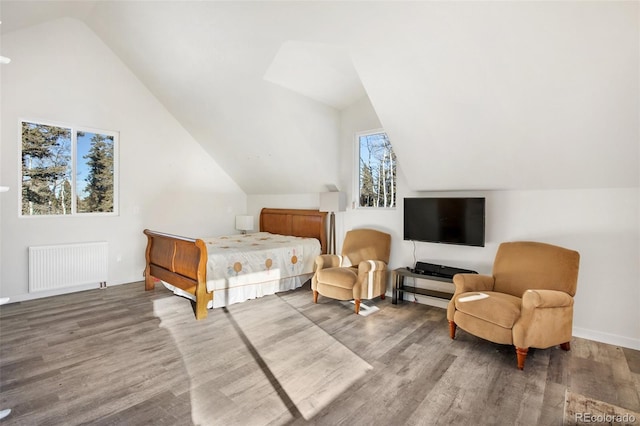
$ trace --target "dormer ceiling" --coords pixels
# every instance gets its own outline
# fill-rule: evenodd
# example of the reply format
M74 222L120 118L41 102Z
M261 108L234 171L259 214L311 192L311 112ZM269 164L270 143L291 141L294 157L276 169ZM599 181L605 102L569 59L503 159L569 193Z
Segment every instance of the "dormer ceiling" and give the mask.
M591 188L639 186L640 86L638 82L640 42L638 2L288 2L160 1L44 2L3 0L0 6L1 33L16 32L49 20L67 16L83 21L148 88L247 194L319 192L346 173L338 168L341 146L341 113L366 95L393 143L402 172L412 190Z
M339 110L344 108L363 98L366 94L359 76L354 68L350 52L347 48L323 44L292 41L287 41L281 46L266 72L264 78L269 81Z

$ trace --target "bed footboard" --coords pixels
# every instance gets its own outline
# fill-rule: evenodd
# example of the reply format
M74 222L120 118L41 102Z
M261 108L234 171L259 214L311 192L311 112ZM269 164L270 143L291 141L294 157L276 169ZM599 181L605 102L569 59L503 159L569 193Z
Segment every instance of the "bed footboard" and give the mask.
M213 294L206 291L206 274L207 252L205 243L200 239L192 239L174 235L157 232L146 229L144 233L148 239L146 251L145 286L145 290L152 290L155 286L154 278L164 281L193 295L196 301L195 315L197 319L207 318L207 305L213 298Z

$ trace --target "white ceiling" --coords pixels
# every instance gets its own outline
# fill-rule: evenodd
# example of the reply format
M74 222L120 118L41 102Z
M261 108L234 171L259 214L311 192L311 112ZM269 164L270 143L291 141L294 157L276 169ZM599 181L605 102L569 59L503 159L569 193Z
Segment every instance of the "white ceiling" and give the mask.
M264 75L264 79L337 109L342 109L352 104L367 94L353 65L350 52L347 48L317 43L310 43L294 41L287 41L279 49Z
M2 34L65 15L80 19L116 54L247 193L302 193L322 191L326 184L339 182L338 160L341 110L365 95L369 97L396 150L400 167L413 190L614 187L639 185L639 14L637 2L271 2L164 1L42 2L3 0L0 4Z
M92 1L34 1L26 0L24 1L0 1L0 14L2 17L2 23L0 30L2 34L10 32L55 19L67 16L83 20L95 7L96 2Z

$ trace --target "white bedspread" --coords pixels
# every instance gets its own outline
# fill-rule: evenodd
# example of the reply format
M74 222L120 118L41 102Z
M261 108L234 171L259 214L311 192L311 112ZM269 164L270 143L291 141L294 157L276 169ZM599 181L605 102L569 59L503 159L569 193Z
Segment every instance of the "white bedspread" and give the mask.
M279 292L298 288L312 276L315 258L321 253L320 243L317 239L278 235L264 232L250 234L203 238L207 248L208 259L207 266L207 291L213 291L213 303L208 307L220 307ZM167 283L162 283L175 293L193 299L193 296Z

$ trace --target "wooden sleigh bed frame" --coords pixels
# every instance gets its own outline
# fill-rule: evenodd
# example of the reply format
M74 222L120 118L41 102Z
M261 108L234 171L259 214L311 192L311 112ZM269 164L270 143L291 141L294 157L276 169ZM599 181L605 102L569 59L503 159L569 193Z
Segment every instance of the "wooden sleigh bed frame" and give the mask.
M195 313L196 319L203 319L207 317L207 304L213 300L213 292L207 292L206 281L207 250L206 245L202 239L195 239L153 231L146 229L144 233L148 239L146 250L145 290L153 290L155 286L155 279L164 281L188 293L192 294L195 298ZM283 209L263 208L260 214L260 231L300 237L314 238L319 239L322 253L326 253L327 249L326 220L326 213L317 210Z

